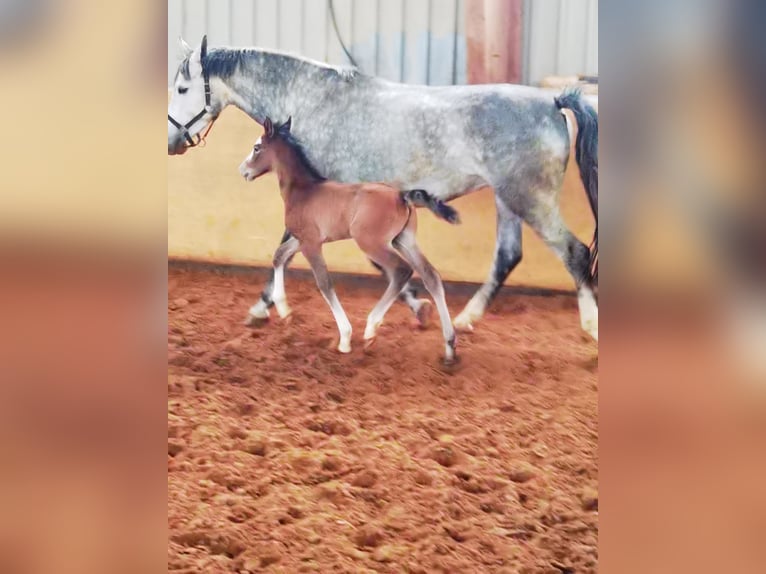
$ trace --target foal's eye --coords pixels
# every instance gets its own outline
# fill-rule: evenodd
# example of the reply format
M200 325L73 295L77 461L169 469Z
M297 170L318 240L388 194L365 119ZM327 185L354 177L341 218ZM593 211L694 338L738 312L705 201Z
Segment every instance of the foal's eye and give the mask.
M259 144L255 144L253 148L254 153L259 153L261 149L261 145Z
M188 91L188 87L184 87L180 86L178 88L178 93L180 94L184 94Z

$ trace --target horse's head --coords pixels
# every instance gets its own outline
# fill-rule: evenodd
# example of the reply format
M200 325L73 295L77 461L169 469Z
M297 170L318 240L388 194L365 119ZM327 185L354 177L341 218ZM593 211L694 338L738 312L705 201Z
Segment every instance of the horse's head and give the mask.
M178 68L173 87L173 92L168 107L168 153L172 155L184 153L188 148L196 146L204 139L203 130L209 129L221 108L211 92L209 78L204 68L207 51L207 39L205 35L198 50L192 49L183 39L179 38L179 43L183 56L183 60Z
M276 154L275 143L279 141L280 137L290 133L291 125L291 116L283 125L275 125L270 118L267 117L264 122L264 134L257 140L250 153L241 164L239 168L240 173L247 181L251 181L267 173L273 169Z

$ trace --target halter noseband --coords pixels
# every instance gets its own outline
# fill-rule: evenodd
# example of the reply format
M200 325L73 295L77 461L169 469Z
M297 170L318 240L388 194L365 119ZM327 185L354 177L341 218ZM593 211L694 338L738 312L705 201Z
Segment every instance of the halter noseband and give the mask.
M209 76L200 60L204 81L205 103L205 107L190 120L186 124L182 124L174 119L169 113L168 120L181 132L188 143L188 147L195 147L203 143L213 125L215 118L211 121L203 135L196 134L196 141L189 131L192 126L209 112L211 108L211 93L209 81Z

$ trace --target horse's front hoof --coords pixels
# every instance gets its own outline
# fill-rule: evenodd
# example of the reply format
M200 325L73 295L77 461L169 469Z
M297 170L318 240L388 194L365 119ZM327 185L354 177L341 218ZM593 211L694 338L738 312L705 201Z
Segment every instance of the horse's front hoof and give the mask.
M252 328L259 328L265 326L269 321L269 316L261 317L250 314L249 313L243 324L247 327Z
M441 362L443 366L448 370L452 370L460 364L461 360L457 355L454 355L450 357L447 356L443 357Z
M351 348L350 343L346 342L348 343L343 343L339 344L337 348L338 352L342 353L343 354L347 354L351 353Z
M416 317L419 329L426 329L430 324L433 313L433 307L430 301L426 299L420 299L419 301L420 305L416 313Z

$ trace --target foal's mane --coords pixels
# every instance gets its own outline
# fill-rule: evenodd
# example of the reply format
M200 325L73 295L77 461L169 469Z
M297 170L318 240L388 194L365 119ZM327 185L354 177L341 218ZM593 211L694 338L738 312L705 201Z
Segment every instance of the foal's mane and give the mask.
M293 134L282 126L280 126L276 131L275 136L287 144L290 149L295 153L299 163L310 175L310 176L319 181L326 181L326 179L309 160L301 143Z

